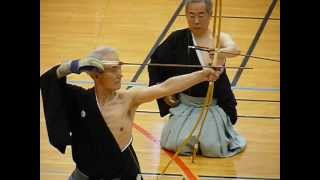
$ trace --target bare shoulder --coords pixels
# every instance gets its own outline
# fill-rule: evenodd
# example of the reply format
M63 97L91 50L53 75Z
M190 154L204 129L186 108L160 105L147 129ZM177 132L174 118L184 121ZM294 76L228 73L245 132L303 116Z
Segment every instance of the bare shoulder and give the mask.
M224 32L222 33L221 34L220 38L222 45L220 46L225 47L230 47L228 48L232 47L236 47L236 45L230 34Z
M139 94L143 93L141 92L141 88L139 88L133 87L135 88L131 88L127 90L119 90L119 96L123 97L121 98L123 99L129 104L130 108L136 108L138 105L136 101L137 101L138 98L139 100Z
M143 103L150 101L154 99L153 95L157 93L156 92L155 90L158 88L153 88L157 86L151 86L149 87L142 87L144 88L138 87L129 89L128 92L127 92L130 97L132 101L132 106L138 106Z
M124 105L124 106L129 105L130 107L133 101L133 97L134 97L131 91L132 90L128 90L123 89L119 90L116 92L116 96L117 102Z
M126 92L122 92L127 96L130 96L132 98L136 97L138 95L143 92L143 88L139 87L141 88L135 87L129 89L127 90L123 90ZM148 88L147 86L146 88Z
M130 90L121 89L117 91L117 95L119 99L126 99L130 97L131 95Z
M220 38L227 39L225 38L231 39L231 35L230 34L225 32L221 32L220 36L222 37Z

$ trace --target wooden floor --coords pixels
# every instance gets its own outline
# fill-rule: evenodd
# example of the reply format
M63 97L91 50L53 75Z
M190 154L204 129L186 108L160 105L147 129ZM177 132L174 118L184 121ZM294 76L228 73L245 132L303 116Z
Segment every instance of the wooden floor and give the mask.
M98 45L109 45L117 49L122 60L127 62L142 63L180 3L180 0L47 0L41 0L40 19L40 45L41 49L40 74L44 73L49 68L66 60L82 57ZM280 179L280 62L275 62L250 58L246 66L255 69L243 71L241 75L235 70L227 70L230 81L234 83L234 92L238 101L238 108L239 119L234 128L247 139L247 146L244 152L231 158L207 158L198 156L195 163L191 163L190 157L180 157L169 168L167 173L175 175L182 174L188 177L198 176L204 179L217 178L258 179ZM230 33L244 54L251 50L252 55L280 59L280 1L277 2L259 36L259 29L263 24L263 20L274 0L223 0L223 10L222 31ZM143 173L158 174L169 160L171 155L159 148L159 141L162 128L168 118L160 118L155 101L140 107L136 116L133 134L134 138L134 145ZM40 100L40 176L42 180L54 180L67 179L74 167L69 148L64 156L49 144L43 112L42 104ZM68 76L68 81L83 87L90 87L92 82L85 74ZM123 89L129 83L139 67L123 67ZM182 11L168 32L186 27L186 21ZM145 68L137 80L136 87L143 87L147 85L148 75ZM243 56L228 60L227 64L239 66L244 60ZM239 81L234 81L234 77L239 77Z

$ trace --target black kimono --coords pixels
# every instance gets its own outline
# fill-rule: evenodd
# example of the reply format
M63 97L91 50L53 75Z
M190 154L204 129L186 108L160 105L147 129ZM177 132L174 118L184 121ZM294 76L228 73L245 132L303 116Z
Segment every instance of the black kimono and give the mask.
M72 156L77 168L91 179L99 179L97 178L111 179L117 177L121 177L121 179L135 179L140 170L136 155L131 144L127 149L122 152L109 128L106 124L97 106L94 87L88 90L74 85L70 85L66 83L66 77L58 79L56 73L58 65L41 76L40 80L40 84L43 101L44 112L46 121L48 134L50 143L63 154L67 145L71 145L72 149Z
M193 44L191 32L189 29L181 29L183 30L178 30L170 34L167 38L156 50L151 57L151 63L179 64L196 65L201 65L199 60L194 49L189 49L188 46ZM230 117L230 121L235 124L237 120L237 112L236 107L237 103L234 95L231 88L230 82L227 75L225 70L220 76L218 80L214 84L214 92L213 97L218 100L218 104L226 113ZM148 66L149 76L149 86L162 82L171 77L174 76L190 73L202 69L200 68L178 67L164 67ZM197 97L205 97L207 92L208 82L203 82L192 87L182 92L190 96ZM161 116L164 116L169 113L170 106L165 103L162 99L157 99L157 101Z

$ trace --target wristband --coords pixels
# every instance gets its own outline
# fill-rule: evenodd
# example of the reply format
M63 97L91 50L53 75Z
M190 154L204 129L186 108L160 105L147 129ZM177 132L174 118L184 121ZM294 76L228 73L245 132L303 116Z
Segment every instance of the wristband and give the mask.
M71 63L70 67L70 71L73 73L75 73L80 74L79 67L79 60L73 60Z

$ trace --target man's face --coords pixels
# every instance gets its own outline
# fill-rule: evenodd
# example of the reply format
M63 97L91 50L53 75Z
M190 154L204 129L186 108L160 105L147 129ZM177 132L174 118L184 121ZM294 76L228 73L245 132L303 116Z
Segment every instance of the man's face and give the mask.
M198 2L196 3L190 3L186 9L186 16L189 27L193 32L205 32L208 28L210 22L211 16L206 10L206 6L204 2Z
M121 85L122 73L120 64L104 64L104 72L99 75L100 83L101 81L104 85L104 86L114 90L120 89ZM119 59L118 55L115 53L110 53L106 55L103 60L106 61L115 61L120 62Z

